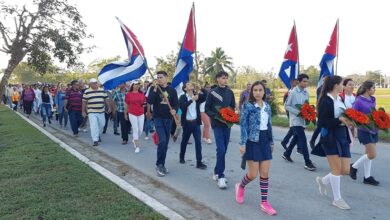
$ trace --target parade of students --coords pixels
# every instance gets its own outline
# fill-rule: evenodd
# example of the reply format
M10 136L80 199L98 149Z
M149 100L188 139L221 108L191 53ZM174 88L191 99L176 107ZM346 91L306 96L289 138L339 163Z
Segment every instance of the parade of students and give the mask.
M272 127L272 118L271 107L266 101L266 87L262 82L258 81L251 86L248 101L243 106L241 111L240 126L240 153L243 154L243 159L246 160L248 171L246 175L242 178L241 182L235 185L235 194L236 202L240 204L244 203L245 191L245 186L259 175L260 198L261 197L260 207L262 211L269 215L273 215L278 214L268 201L269 175L270 161L272 158L272 152L274 147Z

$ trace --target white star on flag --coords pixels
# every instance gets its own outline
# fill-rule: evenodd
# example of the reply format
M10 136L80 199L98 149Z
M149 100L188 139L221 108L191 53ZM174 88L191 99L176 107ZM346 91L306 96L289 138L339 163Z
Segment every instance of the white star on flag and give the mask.
M291 42L290 45L289 43L285 52L286 55L289 51L292 51L292 45L293 45Z

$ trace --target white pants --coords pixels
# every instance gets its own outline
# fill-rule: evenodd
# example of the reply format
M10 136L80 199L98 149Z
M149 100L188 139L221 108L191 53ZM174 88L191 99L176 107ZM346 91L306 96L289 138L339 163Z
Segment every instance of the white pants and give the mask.
M89 121L90 125L91 136L93 141L96 142L99 140L100 134L104 127L105 123L105 117L104 113L89 113L88 116Z
M133 139L134 140L139 140L139 138L141 135L143 131L144 122L144 118L145 118L144 114L139 116L131 115L133 114L128 113L128 116L132 127Z

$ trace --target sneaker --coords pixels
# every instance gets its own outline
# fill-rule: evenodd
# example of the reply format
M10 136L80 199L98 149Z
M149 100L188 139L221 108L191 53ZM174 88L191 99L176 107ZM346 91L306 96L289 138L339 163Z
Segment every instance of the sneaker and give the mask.
M353 165L351 162L350 167L350 173L349 174L352 179L355 180L357 179L357 176L356 175L358 171L359 170L355 168L354 169L352 165Z
M180 159L180 161L178 161L182 164L185 164L185 160L184 159Z
M206 143L207 141L207 144L212 144L212 140L211 139L207 139Z
M169 173L168 169L164 166L163 167L163 171L166 175L167 174Z
M235 194L236 202L240 204L244 203L244 198L245 188L242 188L240 185L240 183L236 183L235 188Z
M149 137L147 136L146 135L145 140L149 140Z
M348 210L352 208L342 199L338 200L334 200L332 203L332 205L336 207L344 210Z
M260 207L261 207L261 211L265 212L267 214L272 216L277 214L276 210L274 210L270 203L267 201L263 201L265 202L261 202Z
M284 154L283 153L281 157L285 160L289 162L293 163L293 161L290 156L287 156Z
M207 165L203 164L205 163L199 162L201 163L197 163L196 168L201 169L203 170L207 168Z
M218 181L219 177L218 179L218 174L213 174L212 178L214 181Z
M310 171L315 171L316 169L316 167L310 162L306 164L305 164L304 168Z
M218 182L217 184L220 189L226 189L227 187L226 181L225 178L220 178L219 177Z
M316 181L319 187L319 191L321 195L326 196L327 194L326 185L322 182L322 178L318 176L316 177Z
M367 178L364 178L363 183L376 186L379 185L379 181L375 180L373 176L371 176Z
M91 146L98 146L98 142L96 141L92 143L94 144Z
M140 148L138 147L135 148L135 153L139 153L140 152Z
M208 139L207 138L203 138L202 140L207 143Z
M161 177L165 176L165 173L163 168L165 168L161 165L158 165L156 168L156 170L157 176Z

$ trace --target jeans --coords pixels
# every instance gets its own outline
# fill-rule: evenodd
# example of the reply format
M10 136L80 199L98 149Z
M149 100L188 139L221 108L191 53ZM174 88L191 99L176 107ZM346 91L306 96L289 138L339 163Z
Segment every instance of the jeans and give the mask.
M291 127L290 127L288 132L284 138L281 142L282 145L286 146L290 140L291 138L292 136L293 138L293 132Z
M67 112L63 109L62 108L62 112L58 114L59 124L62 125L63 123L62 123L64 119L64 126L65 127L66 127L68 122L68 112Z
M225 162L225 157L227 150L229 142L230 137L231 129L226 127L217 127L213 128L216 145L216 165L214 169L214 174L218 175L218 178L224 178Z
M193 135L195 142L196 159L198 164L202 161L202 155L201 136L201 132L200 125L198 125L196 119L195 121L189 122L188 121L184 122L182 139L180 147L180 159L184 159L186 151L187 145L189 139L191 134Z
M83 118L81 112L82 111L69 111L68 114L69 114L69 118L72 130L74 135L77 135L79 132L78 127L82 124L83 120Z
M88 116L89 121L90 125L91 137L93 141L94 142L95 142L99 141L100 135L100 133L103 129L105 122L105 114L103 113L89 113Z
M25 113L29 115L31 114L33 101L29 101L23 100L23 104Z
M130 125L129 121L126 120L124 116L125 113L123 112L118 112L117 110L116 114L117 118L119 121L121 128L121 136L123 141L128 141L128 134Z
M51 111L51 104L46 103L42 103L41 108L41 114L43 122L44 124L46 121L46 117L49 121L50 123Z
M154 119L156 130L159 140L157 152L157 157L156 166L160 165L165 166L166 152L167 154L168 145L170 137L170 133L173 119L165 119L157 118L155 119Z
M294 136L294 137L291 141L289 146L285 152L284 155L290 157L293 149L294 149L295 145L298 145L298 148L302 150L301 151L302 153L306 164L311 163L309 156L307 144L307 140L304 132L305 128L301 126L293 126L292 128L291 126Z
M144 128L145 136L146 137L148 137L151 130L152 130L153 126L153 119L148 120L148 119L145 118Z

